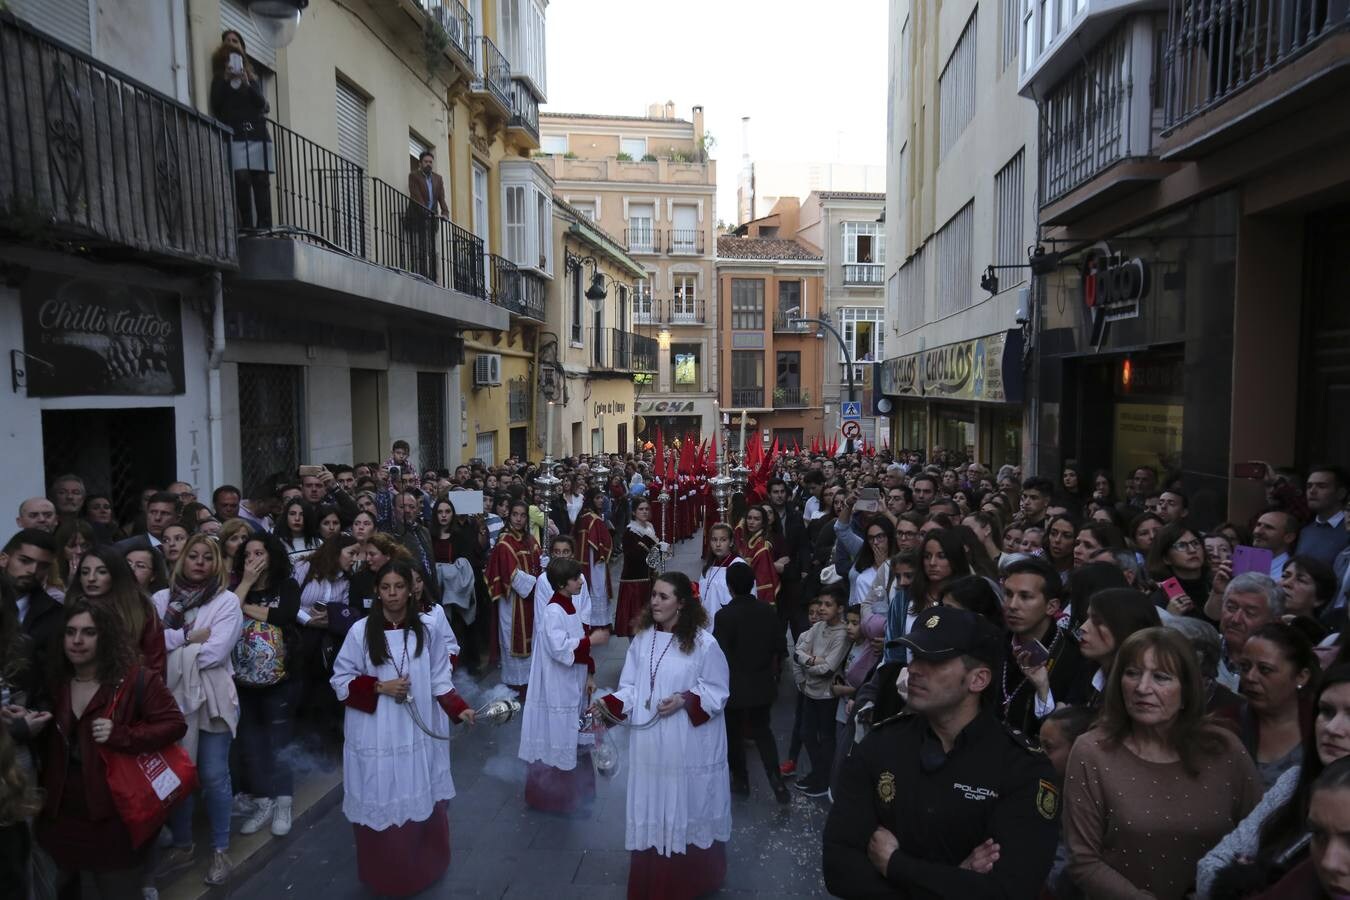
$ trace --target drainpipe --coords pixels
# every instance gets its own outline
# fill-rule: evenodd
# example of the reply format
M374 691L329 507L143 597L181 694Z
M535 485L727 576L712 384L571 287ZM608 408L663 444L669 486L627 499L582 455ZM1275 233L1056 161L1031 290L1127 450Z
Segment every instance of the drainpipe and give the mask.
M217 270L211 274L212 315L212 345L208 363L208 422L211 482L211 490L225 483L223 456L223 424L220 369L226 345L222 280L221 272Z

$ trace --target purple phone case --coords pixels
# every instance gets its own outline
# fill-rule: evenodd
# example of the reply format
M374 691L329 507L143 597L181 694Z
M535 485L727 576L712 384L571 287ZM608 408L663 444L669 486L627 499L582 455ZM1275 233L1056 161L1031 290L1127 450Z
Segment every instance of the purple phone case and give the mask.
M1269 576L1273 559L1272 550L1242 545L1238 545L1234 548L1232 560L1232 573L1234 577L1247 572L1255 572Z

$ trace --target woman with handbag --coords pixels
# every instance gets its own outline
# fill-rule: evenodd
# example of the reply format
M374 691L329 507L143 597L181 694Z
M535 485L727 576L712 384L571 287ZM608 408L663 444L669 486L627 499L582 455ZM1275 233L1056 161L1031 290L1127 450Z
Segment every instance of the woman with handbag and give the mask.
M205 882L213 886L225 883L233 866L228 857L232 796L229 763L230 746L239 720L239 696L233 680L232 652L241 634L243 614L238 596L224 588L226 577L220 545L212 536L191 536L171 576L170 587L153 595L153 602L164 624L165 647L168 654L166 681L189 725L182 745L197 765L214 848ZM196 858L191 829L196 797L189 795L174 809L169 821L173 847L162 859L156 875L162 881L190 867Z
M186 722L161 678L135 662L135 649L121 637L121 625L111 607L76 599L63 606L62 652L53 662L53 721L41 734L43 810L36 824L38 842L55 861L66 884L87 874L101 898L139 897L154 830L138 844L119 812L109 780L107 751L129 755L164 751L185 734Z
M236 559L237 588L244 616L243 631L231 654L240 704L239 733L244 794L252 799L252 810L239 829L242 835L254 834L270 823L272 835L285 836L291 828L293 785L292 769L283 752L290 742L294 723L295 674L299 640L295 630L301 590L292 577L286 548L274 535L251 535Z

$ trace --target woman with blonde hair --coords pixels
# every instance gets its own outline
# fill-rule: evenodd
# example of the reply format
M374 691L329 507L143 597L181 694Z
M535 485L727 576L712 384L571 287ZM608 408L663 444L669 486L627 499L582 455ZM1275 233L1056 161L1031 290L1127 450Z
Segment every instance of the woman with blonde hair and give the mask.
M221 545L227 573L233 573L235 560L244 543L253 532L252 524L241 518L234 518L228 520L222 525L217 537Z
M1206 693L1196 652L1186 638L1172 628L1154 627L1135 632L1118 649L1104 693L1105 702L1097 726L1077 739L1068 760L1065 789L1065 834L1070 853L1069 872L1085 895L1095 897L1149 896L1179 900L1191 889L1198 861L1250 812L1262 795L1262 784L1253 763L1237 737L1205 717Z
M165 647L168 653L167 682L188 724L187 734L181 743L196 763L214 847L205 881L213 886L225 883L233 866L228 857L232 795L229 767L230 748L239 720L239 700L233 677L232 653L242 631L243 613L239 598L227 588L222 550L216 538L196 534L188 540L174 568L168 589L157 592L152 599L164 625ZM163 858L156 877L165 879L193 865L195 854L191 828L196 796L187 796L172 812L169 823L173 847Z

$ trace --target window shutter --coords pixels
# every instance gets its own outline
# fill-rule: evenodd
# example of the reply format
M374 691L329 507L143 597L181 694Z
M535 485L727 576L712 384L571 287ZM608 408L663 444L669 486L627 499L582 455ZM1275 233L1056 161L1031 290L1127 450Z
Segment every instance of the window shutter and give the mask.
M266 36L257 28L242 0L220 0L220 18L222 30L234 30L243 36L249 56L269 69L277 70L277 52ZM58 0L58 2L67 2L67 0Z
M89 0L11 0L9 7L17 16L42 31L86 53L93 53L93 47L90 4Z
M339 80L336 84L335 102L337 129L337 141L339 154L364 169L368 168L368 136L367 101L352 88Z

